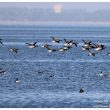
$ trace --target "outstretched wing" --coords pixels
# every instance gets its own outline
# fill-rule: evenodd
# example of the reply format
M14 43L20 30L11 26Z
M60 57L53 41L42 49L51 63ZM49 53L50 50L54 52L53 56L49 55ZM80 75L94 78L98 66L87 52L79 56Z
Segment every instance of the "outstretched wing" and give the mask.
M37 42L34 42L36 43L33 43L34 46Z
M0 41L0 42L2 45L4 44Z

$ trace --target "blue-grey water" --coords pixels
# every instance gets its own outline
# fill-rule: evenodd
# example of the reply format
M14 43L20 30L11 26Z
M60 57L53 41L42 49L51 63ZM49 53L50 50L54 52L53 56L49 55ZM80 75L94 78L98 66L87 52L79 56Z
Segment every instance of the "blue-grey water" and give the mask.
M77 27L71 26L36 26L38 25L30 26L4 26L0 26L0 37L3 41L4 45L0 45L0 68L3 68L7 73L0 75L0 107L110 107L110 78L100 77L99 75L101 71L104 73L110 74L110 56L106 56L107 52L110 52L110 27L104 27L94 26L96 27L82 26ZM65 38L74 40L78 42L78 47L75 47L67 51L63 52L54 52L50 53L45 49L40 46L46 43L51 44L53 48L59 48L63 46L63 41L59 44L53 44L50 39L51 35L57 37L63 40ZM82 43L82 39L91 40L96 43L101 43L106 45L106 49L98 53L95 57L91 56L81 50ZM37 41L39 46L33 49L28 48L25 44L27 42L34 42ZM9 48L18 48L18 54L10 52ZM79 93L80 88L84 88L84 93ZM21 81L17 84L15 81L17 77ZM51 78L50 75L55 75Z

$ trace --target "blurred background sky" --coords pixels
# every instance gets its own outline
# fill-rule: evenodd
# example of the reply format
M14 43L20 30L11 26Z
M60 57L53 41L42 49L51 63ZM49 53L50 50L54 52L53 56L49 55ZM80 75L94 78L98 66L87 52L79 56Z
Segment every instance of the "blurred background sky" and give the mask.
M42 3L32 2L21 2L23 3L17 2L19 3L9 2L5 3L1 2L0 5L0 23L13 22L110 22L110 3L108 2L87 2L89 3L81 2L68 2L64 3L58 2L59 3L53 2L46 2Z

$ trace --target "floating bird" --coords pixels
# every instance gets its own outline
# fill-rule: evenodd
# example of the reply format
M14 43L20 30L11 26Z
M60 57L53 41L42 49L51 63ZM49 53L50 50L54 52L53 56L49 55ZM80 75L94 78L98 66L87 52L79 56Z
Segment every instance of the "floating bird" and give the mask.
M6 71L1 69L0 71L0 75L3 75Z
M93 48L95 47L89 46L82 46L82 50L87 51L88 51Z
M0 44L2 44L3 46L2 39L0 39L0 40Z
M59 39L54 37L50 37L52 38L52 42L55 43L60 43L60 41L63 41Z
M78 91L81 93L85 92L84 91L82 88Z
M44 44L44 45L40 47L43 47L47 48L52 45Z
M107 74L106 72L106 74L101 71L102 72L98 75L100 76L104 76L106 78L110 77L110 74Z
M34 42L36 43L24 43L29 45L27 46L30 48L34 48L39 46L35 44L38 42Z
M68 50L68 48L60 48L59 51L64 51Z
M15 48L10 48L10 51L13 52L17 53L19 49Z
M54 75L50 75L49 77L54 77Z
M54 52L58 50L55 49L47 48L48 50L48 52Z
M79 43L73 41L73 40L68 41L65 39L64 38L65 44L64 42L64 46L70 46L75 45L77 48L77 44Z
M72 43L74 41L72 40L66 41L68 40L64 39L65 43L64 44L66 47L67 45Z
M3 73L7 72L5 70L1 70L3 71L0 71L0 74Z
M69 49L73 48L73 46L63 46L64 49Z
M86 42L88 41L82 40L84 42L84 46L87 47L93 44L92 43L91 41Z
M95 52L89 51L88 50L89 54L88 56L94 56L98 53Z
M19 83L20 81L17 77L15 81L17 83Z
M100 44L102 45L96 44L95 45L95 49L96 51L100 51L106 48L105 45Z
M108 56L110 56L110 53L107 53Z
M70 49L71 48L73 47L71 46L65 46L61 48L60 47L59 51L65 51Z
M45 44L42 46L40 47L45 47L48 51L49 52L54 52L58 50L54 49L50 49L52 48L48 47L52 45Z
M48 51L49 52L54 52L58 50L54 49L51 49L50 47L46 47L46 48Z
M81 40L84 42L84 46L82 46L82 50L87 50L88 52L91 48L92 49L96 47L91 41L88 42L84 40Z

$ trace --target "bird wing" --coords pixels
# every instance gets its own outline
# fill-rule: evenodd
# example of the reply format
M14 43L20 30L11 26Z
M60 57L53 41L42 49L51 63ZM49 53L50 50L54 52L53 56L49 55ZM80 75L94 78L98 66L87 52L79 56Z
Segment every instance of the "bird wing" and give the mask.
M34 42L36 43L33 43L34 46L37 42Z

